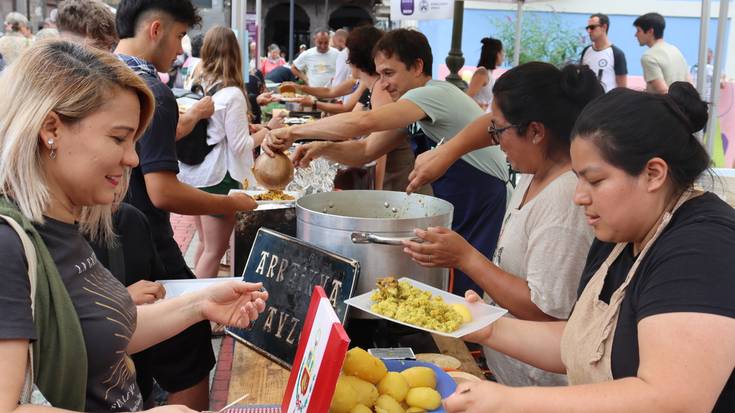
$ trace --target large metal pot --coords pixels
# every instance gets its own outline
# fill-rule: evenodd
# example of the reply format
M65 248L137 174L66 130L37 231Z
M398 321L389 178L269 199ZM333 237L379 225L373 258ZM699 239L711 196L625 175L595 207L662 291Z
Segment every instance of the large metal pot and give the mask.
M448 202L431 196L416 194L408 195L402 192L367 190L349 190L314 194L300 198L296 203L297 231L298 238L339 254L358 260L360 264L360 274L356 295L375 288L375 279L386 276L406 276L436 287L446 289L448 281L448 270L440 268L426 268L415 263L402 251L401 240L414 237L414 229L435 226L450 227L454 207Z

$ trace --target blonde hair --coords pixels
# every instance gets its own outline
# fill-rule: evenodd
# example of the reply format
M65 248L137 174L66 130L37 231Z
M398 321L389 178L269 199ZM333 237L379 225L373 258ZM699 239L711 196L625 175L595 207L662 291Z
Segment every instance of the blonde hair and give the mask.
M55 40L42 42L30 48L0 76L0 88L4 94L4 101L14 103L0 106L0 194L14 200L22 214L35 223L43 223L43 213L48 209L50 196L43 170L41 145L39 135L43 123L50 112L55 112L64 123L73 124L96 112L111 96L119 88L133 91L138 97L140 104L140 119L134 138L138 139L145 130L152 117L155 104L153 96L146 84L130 69L112 54L64 41ZM80 230L91 239L109 242L114 239L111 216L111 205L87 205L82 208L80 219ZM121 194L126 193L128 180L126 176L122 183Z
M223 26L216 26L207 31L204 38L201 53L201 61L197 67L197 83L206 83L210 86L216 82L221 81L223 87L236 86L247 96L244 85L244 81L242 69L242 56L237 38L232 30Z

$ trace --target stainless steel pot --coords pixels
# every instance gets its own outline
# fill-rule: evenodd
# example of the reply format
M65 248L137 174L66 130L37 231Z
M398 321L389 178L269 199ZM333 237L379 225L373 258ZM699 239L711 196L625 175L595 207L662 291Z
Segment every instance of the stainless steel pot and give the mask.
M402 192L367 190L349 190L314 194L303 197L296 201L297 234L298 238L339 254L358 260L360 264L360 274L356 295L375 289L375 279L386 276L406 276L436 287L446 289L448 282L448 270L440 268L425 268L415 263L402 251L401 240L413 238L415 228L425 228L433 226L451 227L453 207L449 202L431 196L416 194L408 195Z

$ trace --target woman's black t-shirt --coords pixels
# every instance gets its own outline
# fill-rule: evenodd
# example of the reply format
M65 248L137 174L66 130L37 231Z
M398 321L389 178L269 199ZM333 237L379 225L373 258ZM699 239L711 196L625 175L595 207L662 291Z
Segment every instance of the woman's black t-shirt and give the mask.
M128 412L142 410L142 400L135 378L135 368L126 350L137 324L137 310L128 292L97 259L93 251L80 232L78 226L46 218L45 224L35 226L47 247L70 297L80 321L88 358L86 412ZM4 282L0 294L0 339L38 339L30 307L30 285L24 252L20 238L3 220L0 225L0 278ZM82 374L86 372L66 373L71 374Z
M735 318L735 213L734 209L710 192L685 203L673 216L672 220L644 258L628 288L623 299L615 332L611 355L612 371L614 379L636 376L639 364L637 325L643 318L658 314L680 312L695 312L713 314ZM608 302L612 294L622 283L635 260L632 244L627 246L609 270L600 298L603 302ZM595 272L612 251L614 244L594 240L591 247L578 292L581 293ZM718 412L735 412L735 376L731 374L713 411Z

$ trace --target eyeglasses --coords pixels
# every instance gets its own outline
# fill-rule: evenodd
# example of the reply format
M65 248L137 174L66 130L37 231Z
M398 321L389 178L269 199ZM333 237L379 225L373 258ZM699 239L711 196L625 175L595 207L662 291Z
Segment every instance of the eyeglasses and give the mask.
M597 28L598 27L600 27L600 25L589 25L584 28L588 31L591 31Z
M491 120L491 124L488 128L488 133L491 137L491 140L496 144L500 144L500 137L502 133L509 129L514 128L518 128L518 125L512 124L502 127L497 127L497 126L494 120Z

